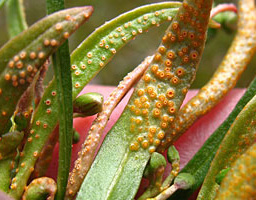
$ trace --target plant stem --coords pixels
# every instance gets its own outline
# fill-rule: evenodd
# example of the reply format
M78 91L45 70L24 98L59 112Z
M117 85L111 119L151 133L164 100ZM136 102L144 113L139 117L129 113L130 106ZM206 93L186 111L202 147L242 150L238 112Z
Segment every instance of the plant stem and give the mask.
M54 69L55 76L57 83L57 88L59 107L59 113L61 113L59 116L59 161L57 181L57 185L58 191L57 189L56 199L60 200L64 199L69 172L71 159L72 141L73 116L72 95L72 84L70 68L70 58L68 42L67 40L58 50L52 57ZM64 9L64 0L47 0L47 10L48 14Z
M28 27L26 22L24 8L23 4L23 0L8 0L6 4L6 12L7 16L8 32L11 39L23 31Z

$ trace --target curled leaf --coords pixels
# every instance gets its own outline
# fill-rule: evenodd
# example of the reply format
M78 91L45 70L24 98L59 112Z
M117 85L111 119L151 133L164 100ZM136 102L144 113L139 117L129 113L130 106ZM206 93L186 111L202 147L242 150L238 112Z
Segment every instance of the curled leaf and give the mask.
M41 177L43 178L34 179L26 188L24 193L22 197L22 200L37 200L41 199L54 200L54 197L57 190L57 187L55 182L53 179L46 177Z

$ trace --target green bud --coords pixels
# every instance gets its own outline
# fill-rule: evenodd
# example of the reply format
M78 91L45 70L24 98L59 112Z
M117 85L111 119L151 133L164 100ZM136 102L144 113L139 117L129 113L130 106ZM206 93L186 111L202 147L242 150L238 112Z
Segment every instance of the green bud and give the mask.
M215 182L220 185L222 181L230 169L231 168L228 168L221 170L217 176L216 175Z
M80 135L74 128L73 130L73 144L77 144L80 140Z
M165 158L162 154L155 152L151 155L151 156L150 160L145 169L144 172L143 176L146 178L155 173L155 172L159 167L164 166L164 167L166 166L166 162Z
M219 23L220 23L222 28L227 32L229 33L235 30L236 30L237 18L237 14L233 12L229 11L225 12L222 12L216 15L213 19L214 20Z
M185 190L190 188L194 185L195 181L195 180L194 176L188 173L179 173L181 174L177 174L179 175L175 178L174 183L176 185L180 188L178 189L183 189Z
M79 114L76 116L90 116L98 113L101 112L102 108L103 101L103 97L101 94L92 92L93 93L87 93L80 96L75 99L73 103L73 111L75 114Z
M179 152L177 150L174 145L173 145L169 147L167 153L167 158L170 164L171 163L172 163L178 160L180 160Z
M150 163L150 167L152 170L156 170L158 168L162 166L166 166L166 162L165 158L162 154L155 152L151 155Z

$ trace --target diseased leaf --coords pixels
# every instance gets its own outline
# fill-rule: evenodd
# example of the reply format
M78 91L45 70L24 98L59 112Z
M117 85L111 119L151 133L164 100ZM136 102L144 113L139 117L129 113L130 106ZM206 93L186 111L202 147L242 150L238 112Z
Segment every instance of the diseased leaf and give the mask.
M68 36L76 30L88 17L87 11L92 8L82 7L80 8L72 8L52 15L41 20L28 29L11 40L0 49L0 115L1 113L0 122L0 135L2 135L6 129L8 121L12 115L16 105L20 97L32 81L35 74L39 68L46 60L57 48L61 44L66 40Z
M34 179L26 188L24 193L22 197L22 200L40 200L45 199L50 200L54 200L55 194L57 190L57 187L55 182L53 179L46 177L41 177L43 178Z
M166 140L163 140L160 150L164 150L167 146L173 144L195 121L208 112L216 105L217 105L224 96L235 86L241 75L243 73L253 57L256 50L256 16L255 7L253 3L254 0L244 0L239 5L239 9L238 30L236 35L228 51L223 60L212 77L208 82L208 83L201 88L196 96L191 99L187 104L183 106L177 115L177 119L175 121L174 129L167 131L166 135ZM169 140L170 142L166 141Z
M256 144L254 144L232 164L231 168L228 172L224 179L222 180L221 185L219 191L215 200L235 200L233 199L240 200L253 199L255 198L256 190L256 172L255 174L256 168Z

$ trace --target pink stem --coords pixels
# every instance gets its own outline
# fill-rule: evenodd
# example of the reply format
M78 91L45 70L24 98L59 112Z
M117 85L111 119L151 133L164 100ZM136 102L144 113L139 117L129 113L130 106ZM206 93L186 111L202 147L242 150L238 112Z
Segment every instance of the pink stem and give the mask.
M228 11L232 11L236 13L237 13L237 7L233 4L220 4L218 5L212 9L210 16L211 19L218 14L222 12Z

